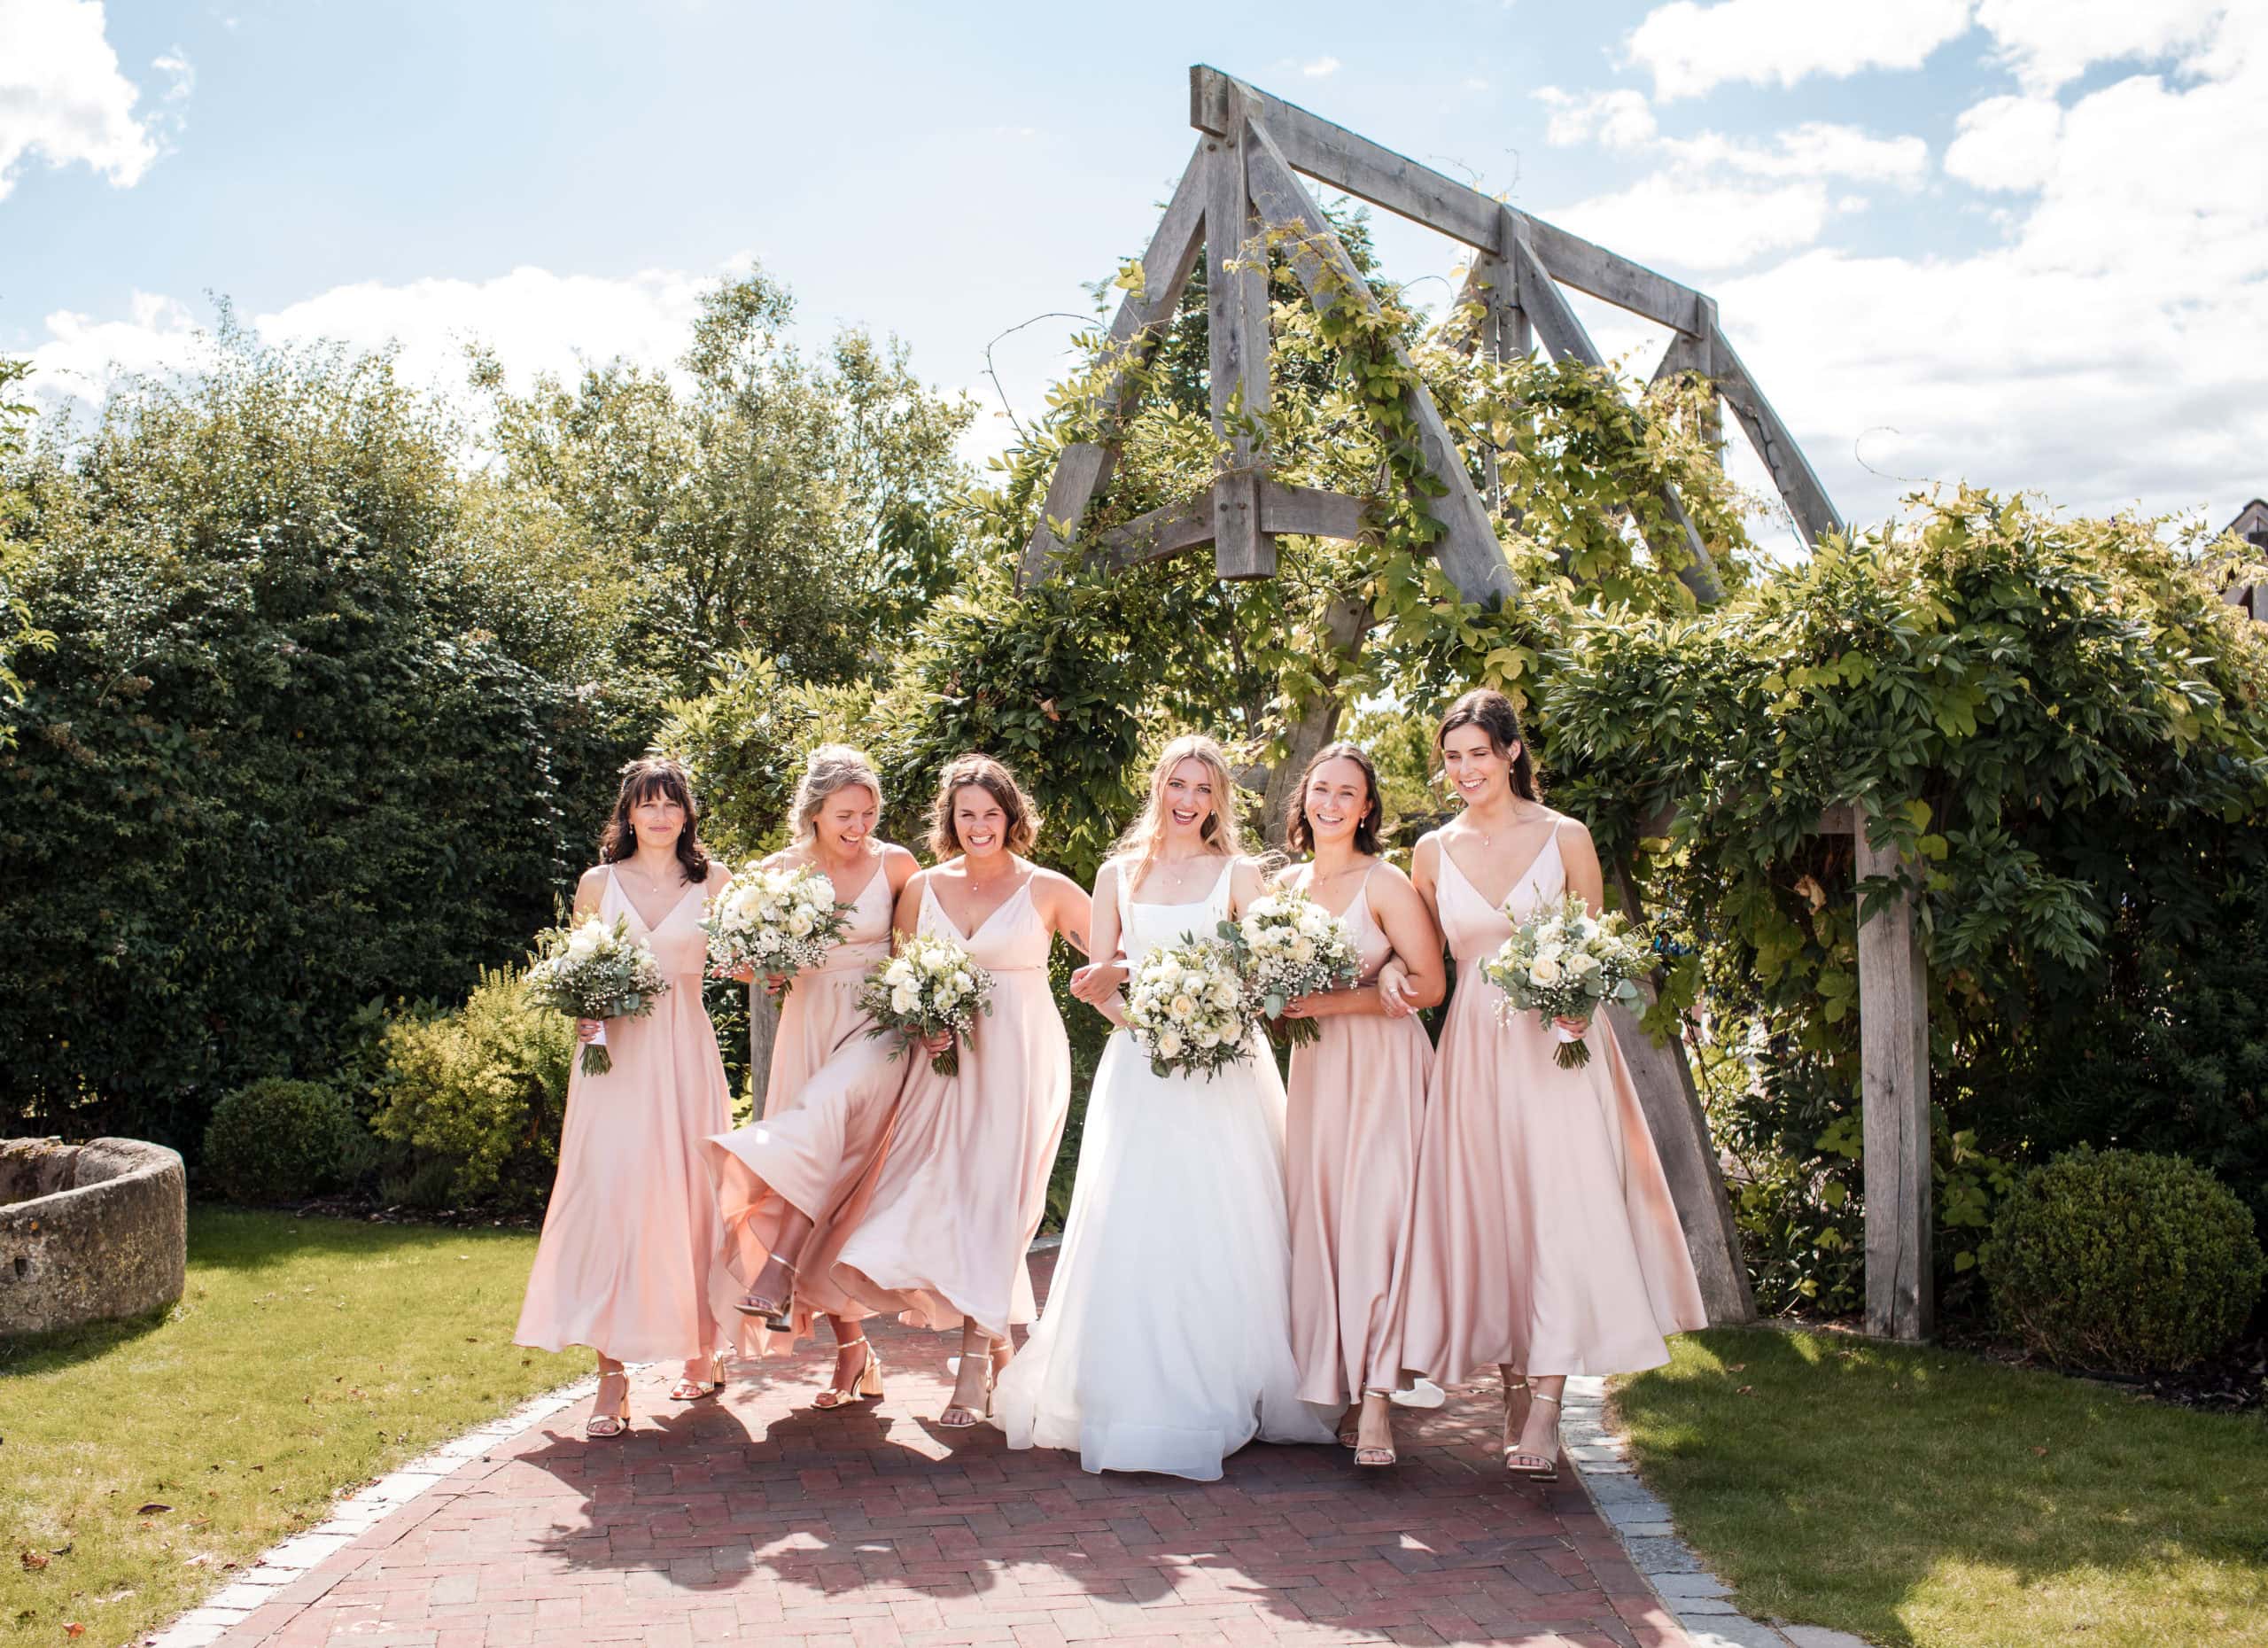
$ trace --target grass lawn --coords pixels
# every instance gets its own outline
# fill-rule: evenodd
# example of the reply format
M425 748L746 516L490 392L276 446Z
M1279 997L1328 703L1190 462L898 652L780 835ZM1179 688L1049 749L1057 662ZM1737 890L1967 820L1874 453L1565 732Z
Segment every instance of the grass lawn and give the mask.
M447 1230L192 1208L187 1287L182 1302L163 1317L0 1344L0 1640L64 1644L69 1623L83 1624L87 1643L120 1644L193 1605L229 1579L229 1567L322 1520L335 1494L362 1485L446 1439L586 1371L588 1355L528 1352L509 1343L535 1243L532 1233Z
M2110 1387L2004 1367L1953 1352L1887 1347L1824 1334L1726 1329L1679 1340L1671 1366L1623 1382L1615 1394L1645 1481L1672 1505L1679 1528L1753 1616L1839 1628L1882 1643L1930 1648L2028 1648L2059 1642L2100 1648L2214 1648L2268 1643L2268 1423L2258 1417L2210 1416L2142 1403Z

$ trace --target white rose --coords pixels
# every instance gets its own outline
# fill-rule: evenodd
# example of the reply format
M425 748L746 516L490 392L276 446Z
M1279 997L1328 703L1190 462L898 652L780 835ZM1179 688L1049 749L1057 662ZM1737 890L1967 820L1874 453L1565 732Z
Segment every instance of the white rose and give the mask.
M901 986L893 991L890 999L891 1007L894 1013L903 1015L914 1012L920 1005L919 992L913 989Z
M1296 962L1304 964L1313 961L1317 952L1317 947L1310 938L1302 936L1297 939L1292 947L1292 958Z
M1183 1021L1190 1020L1196 1013L1197 1002L1188 992L1176 994L1169 1005L1168 1011L1172 1018Z
M913 969L908 960L902 957L891 961L884 970L882 976L883 980L893 986L902 988L913 985L915 979Z
M1168 1059L1174 1058L1181 1053L1183 1046L1182 1038L1173 1030L1166 1030L1158 1033L1155 1038L1155 1050L1160 1056Z
M1570 976L1578 980L1583 979L1598 971L1600 964L1596 957L1586 952L1578 952L1565 960L1565 970Z
M810 936L815 925L813 919L808 912L798 910L788 923L788 930L792 936L799 938Z
M1551 956L1540 956L1531 963L1528 970L1530 978L1534 984L1547 988L1554 986L1561 982L1562 969L1559 961Z
M1198 1036L1200 1047L1209 1050L1221 1045L1222 1037L1215 1030L1208 1027Z
M1215 984L1211 995L1212 1004L1216 1007L1225 1010L1234 1007L1237 999L1237 991L1234 985L1226 980Z

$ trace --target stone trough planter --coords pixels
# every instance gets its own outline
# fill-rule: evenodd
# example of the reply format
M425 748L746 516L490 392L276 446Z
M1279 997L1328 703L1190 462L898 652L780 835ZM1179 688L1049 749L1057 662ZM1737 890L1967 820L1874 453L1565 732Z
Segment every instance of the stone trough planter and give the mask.
M75 1146L45 1139L0 1139L0 1336L50 1331L90 1322L136 1316L178 1300L184 1287L186 1222L184 1169L177 1152L132 1139L103 1139Z

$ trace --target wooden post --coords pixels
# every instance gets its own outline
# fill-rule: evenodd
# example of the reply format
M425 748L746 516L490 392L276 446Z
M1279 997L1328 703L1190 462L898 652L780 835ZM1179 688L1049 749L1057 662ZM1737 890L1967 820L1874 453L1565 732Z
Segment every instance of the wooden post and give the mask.
M1214 492L1216 575L1224 579L1247 579L1272 576L1278 568L1274 537L1262 531L1257 461L1249 423L1265 413L1269 401L1270 326L1266 243L1251 206L1246 172L1245 123L1239 119L1226 134L1208 141L1205 217L1211 411L1221 450Z
M762 1119L779 1025L779 1006L759 980L750 987L749 1014L751 1082L755 1118Z
M1935 1331L1931 1242L1933 1217L1926 973L1914 893L1908 889L1859 925L1858 944L1868 1332L1884 1338L1912 1341L1926 1339ZM1894 850L1877 850L1868 843L1863 815L1853 808L1857 876L1861 880L1910 871Z

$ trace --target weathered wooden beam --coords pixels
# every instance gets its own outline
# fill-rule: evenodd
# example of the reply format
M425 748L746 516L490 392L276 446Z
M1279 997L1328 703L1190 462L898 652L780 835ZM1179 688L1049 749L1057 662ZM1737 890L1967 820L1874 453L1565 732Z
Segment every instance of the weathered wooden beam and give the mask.
M1145 364L1167 330L1202 244L1208 145L1200 139L1142 259L1143 290L1127 293L1114 319L1107 345L1120 362L1099 391L1099 400L1107 419L1121 421L1130 416L1139 398L1138 366ZM1075 531L1091 501L1107 483L1116 455L1115 447L1103 442L1072 443L1060 454L1041 514L1021 562L1020 577L1027 583L1044 579L1064 548L1054 525Z
M1504 229L1507 255L1515 268L1521 304L1554 359L1575 358L1596 369L1604 366L1604 358L1573 308L1536 256L1514 214L1506 210ZM1668 532L1648 528L1642 515L1639 526L1656 557L1666 564L1680 551L1686 560L1676 573L1701 605L1711 605L1722 599L1722 585L1704 544L1673 488L1665 488L1658 498L1668 518Z
M1247 187L1247 125L1239 120L1228 133L1207 139L1205 229L1208 307L1209 385L1219 465L1213 489L1215 571L1223 579L1247 579L1272 576L1278 565L1274 539L1262 531L1259 499L1259 457L1253 424L1268 408L1270 330L1267 246Z
M1362 536L1368 503L1362 498L1320 489L1285 485L1263 479L1259 489L1262 530L1272 533L1290 533L1351 540Z
M1808 461L1718 325L1711 324L1708 334L1713 377L1724 401L1730 406L1807 541L1815 545L1827 535L1842 532L1845 525Z
M750 1069L755 1118L762 1120L778 1032L780 1007L760 978L750 986L749 1009Z
M1862 1094L1862 1163L1865 1196L1867 1331L1881 1337L1910 1341L1926 1339L1934 1332L1931 1150L1926 971L1915 898L1910 888L1860 922L1857 932ZM1895 850L1873 848L1862 826L1853 832L1859 879L1899 875L1904 864Z
M1213 541L1216 526L1213 494L1209 489L1192 498L1161 506L1098 535L1097 541L1106 552L1108 569L1117 571L1169 556Z
M1191 120L1199 129L1218 135L1229 128L1239 105L1264 127L1292 167L1324 183L1425 225L1485 253L1501 251L1495 216L1503 207L1496 198L1206 65L1191 69ZM1693 290L1548 222L1530 218L1539 255L1557 276L1573 287L1669 326L1690 330L1695 312Z
M1313 302L1324 313L1350 300L1375 315L1379 306L1317 206L1260 124L1247 122L1246 170L1252 199L1270 228L1289 235L1285 249L1299 280ZM1412 371L1408 403L1427 468L1446 491L1430 504L1448 531L1437 554L1444 571L1467 600L1508 598L1512 593L1511 573L1485 507L1430 393ZM1396 345L1396 359L1409 368L1409 355Z

